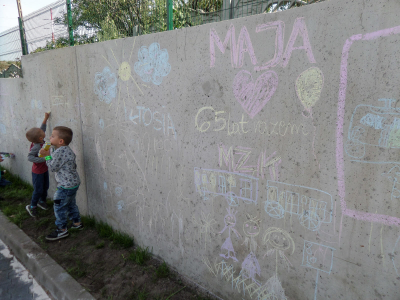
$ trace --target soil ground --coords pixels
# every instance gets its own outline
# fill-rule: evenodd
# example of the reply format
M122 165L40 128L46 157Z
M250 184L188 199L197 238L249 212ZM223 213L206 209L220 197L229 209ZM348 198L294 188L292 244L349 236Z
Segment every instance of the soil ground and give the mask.
M5 214L72 276L97 299L118 300L123 299L154 300L166 300L211 299L194 287L189 286L178 274L170 270L168 266L149 255L146 261L145 249L136 248L126 241L127 236L122 235L119 240L100 236L107 236L103 229L112 229L106 226L101 229L93 218L83 218L85 229L78 231L69 230L70 235L66 238L51 242L46 240L45 236L55 229L52 201L48 201L50 208L46 211L38 209L39 216L35 218L31 217L25 210L25 206L30 203L30 199L26 196L30 193L26 183L15 179L16 183L9 187L0 189L0 196L4 197L0 202L0 210Z

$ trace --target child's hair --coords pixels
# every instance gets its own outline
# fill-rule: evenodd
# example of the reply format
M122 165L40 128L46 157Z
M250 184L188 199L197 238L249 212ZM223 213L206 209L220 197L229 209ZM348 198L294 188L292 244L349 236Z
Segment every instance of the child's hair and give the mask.
M64 140L64 144L67 145L68 145L71 143L73 136L73 132L70 128L63 126L55 126L57 127L53 128L53 131L57 131L58 132L58 136L59 138Z
M44 131L39 128L30 128L26 133L26 138L32 143L38 143L43 142L40 139L40 138L44 133Z

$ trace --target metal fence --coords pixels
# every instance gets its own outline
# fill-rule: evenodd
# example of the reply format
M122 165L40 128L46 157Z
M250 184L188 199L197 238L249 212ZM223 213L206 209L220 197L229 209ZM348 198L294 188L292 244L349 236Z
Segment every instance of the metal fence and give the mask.
M113 39L146 34L179 28L199 25L263 13L271 13L324 0L292 0L288 1L276 0L71 0L71 14L68 18L66 2L69 0L60 0L33 13L24 17L25 32L29 53L68 46L75 44L91 43ZM19 27L16 27L0 33L0 61L14 61L19 59L22 55ZM69 34L69 28L71 30L72 42Z

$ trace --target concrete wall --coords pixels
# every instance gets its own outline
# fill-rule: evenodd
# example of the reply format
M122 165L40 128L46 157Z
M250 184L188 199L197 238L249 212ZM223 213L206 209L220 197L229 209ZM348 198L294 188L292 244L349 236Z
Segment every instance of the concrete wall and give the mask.
M273 14L265 14L192 28L58 50L23 57L24 79L0 79L0 140L2 151L16 152L17 158L4 164L26 179L30 179L30 165L26 160L28 145L23 133L30 127L39 125L45 111L52 110L49 129L60 124L69 126L76 132L71 147L78 154L78 164L83 183L79 191L79 205L83 211L109 223L115 228L132 234L140 245L145 245L184 275L223 299L392 299L398 299L400 280L400 210L399 161L400 135L399 82L400 2L331 1Z

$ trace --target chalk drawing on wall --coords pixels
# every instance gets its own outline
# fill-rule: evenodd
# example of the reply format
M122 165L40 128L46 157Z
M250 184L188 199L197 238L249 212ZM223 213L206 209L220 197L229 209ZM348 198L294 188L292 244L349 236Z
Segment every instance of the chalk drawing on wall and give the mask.
M135 63L134 68L135 72L139 75L144 82L152 82L156 85L160 85L162 82L164 77L168 75L171 70L171 66L168 61L169 57L167 49L160 49L160 45L157 43L152 43L149 47L143 46L139 49L138 54L138 61Z
M391 259L393 264L393 266L398 277L399 275L400 277L400 269L399 271L400 265L400 236L399 236L395 244L393 249L392 254L390 254Z
M225 197L229 206L238 206L240 200L247 204L256 204L258 196L258 178L248 175L220 170L201 169L196 167L194 170L194 174L196 190L203 198L204 201L210 200L211 198L219 195Z
M340 68L340 80L338 98L338 103L336 135L336 162L339 194L342 213L345 216L365 221L379 223L390 226L400 226L400 218L388 215L366 212L355 209L351 209L347 207L347 203L345 198L346 194L346 182L344 168L345 153L351 157L350 154L358 158L353 159L359 162L366 162L359 157L364 157L363 150L353 150L354 146L346 144L344 132L345 112L347 90L348 78L348 62L350 50L353 44L359 41L370 41L400 34L400 26L397 26L377 31L364 34L356 34L347 39L343 47ZM387 117L383 112L391 110L394 114L389 118L394 118L397 113L396 109L391 108L391 100L385 99L385 107L371 110L372 106L364 105L363 110L370 109L369 113L383 117ZM384 139L379 139L378 145L380 144L386 147L397 147L397 129L392 128L396 130L390 135L383 134ZM374 117L371 119L369 115L362 121L366 124L370 123L370 127L362 126L369 130L382 132L382 130L376 130L373 126L380 126L379 123L380 118ZM360 144L366 140L362 140L362 129L361 132L352 133L346 138L350 140L362 142L355 144ZM378 162L382 162L378 155ZM357 127L351 123L352 128ZM390 161L390 163L399 163L394 161ZM372 147L376 147L375 143ZM397 127L397 123L394 125Z
M380 99L377 101L384 101L384 107L360 104L355 109L352 115L348 132L348 135L345 147L346 154L351 157L352 161L367 163L374 163L385 162L385 158L380 156L368 157L368 159L363 158L370 153L373 148L383 148L387 149L392 148L400 148L400 108L391 107L397 100L389 99ZM400 163L395 161L392 163Z
M231 238L231 232L232 230L235 234L237 238L241 238L241 236L238 231L234 228L236 225L236 217L237 211L234 210L230 207L226 209L228 213L224 218L225 227L223 229L219 234L221 234L226 230L228 230L228 236L227 238L221 247L221 252L223 251L227 251L227 253L225 254L221 253L220 256L226 259L232 258L234 261L238 262L238 259L236 258L236 254L234 250Z
M320 98L320 97L324 82L323 72L317 67L311 67L300 74L296 80L295 85L297 95L302 104L304 108L303 112L303 116L308 117L312 117L312 108Z
M265 203L264 208L267 214L272 217L278 219L284 218L287 214L291 218L296 217L302 226L312 231L317 231L320 229L321 223L331 223L333 218L333 204L332 197L329 193L313 188L267 180L267 200Z
M41 100L31 99L31 108L33 109L37 109L42 110L43 107L42 102Z
M270 227L264 234L263 241L264 245L266 245L268 250L264 256L268 257L271 255L275 254L276 266L275 274L277 277L278 269L278 261L288 268L292 265L289 260L285 254L287 252L293 254L295 249L295 245L293 240L288 232L282 229L274 227Z
M258 157L257 164L249 165L248 161L250 157L254 160L255 156L251 154L254 153L253 148L239 146L235 147L226 147L221 143L218 148L219 156L219 167L227 167L230 172L239 173L249 173L263 179L267 176L265 174L268 169L270 174L271 179L275 180L279 180L279 165L282 163L281 156L277 155L276 151L271 154L267 156L266 151L261 151Z
M394 165L388 172L381 173L383 174L381 175L385 177L393 183L391 193L391 200L394 201L394 200L398 201L400 197L400 184L399 180L400 176L400 168L398 165Z
M270 100L277 88L278 84L278 75L273 71L268 71L262 74L254 81L251 73L245 70L241 70L235 77L233 83L233 92L237 101L238 101L244 110L250 117L250 118L254 118L263 108Z
M55 96L51 96L51 106L63 106L65 107L69 105L66 98L65 100L63 95L53 95Z
M202 240L202 236L204 239L204 246L206 251L207 249L207 242L211 242L211 235L213 232L212 227L217 223L211 216L211 214L205 214L202 210L201 215L202 216L197 219L193 216L192 220L195 226L197 227L200 241Z
M257 275L261 276L261 269L258 261L256 257L255 253L257 249L257 243L256 238L259 234L260 230L260 220L256 217L250 216L252 215L247 215L247 219L243 225L243 231L245 235L244 244L250 248L250 252L244 260L242 264L242 269L241 273L242 277L250 279L254 281L256 280L255 276Z
M315 147L315 141L317 133L317 128L314 123L312 112L312 109L319 100L324 83L324 79L322 71L317 67L311 67L300 74L296 80L295 85L296 93L298 97L304 108L302 115L306 118L311 118L313 123L314 131L312 146L313 155L320 169L320 164L317 157Z
M266 300L285 300L289 299L285 296L285 292L281 284L281 283L276 275L274 275L261 287L257 293L258 297L257 299Z
M317 298L318 287L319 271L325 272L329 274L331 273L333 265L333 252L335 249L331 247L316 243L304 240L303 257L302 266L315 269L317 270L317 273L315 285L314 300L318 299Z
M110 104L116 96L117 92L117 78L116 74L111 72L110 68L106 67L105 67L102 72L99 72L95 74L94 88L94 93L98 96L100 101Z

